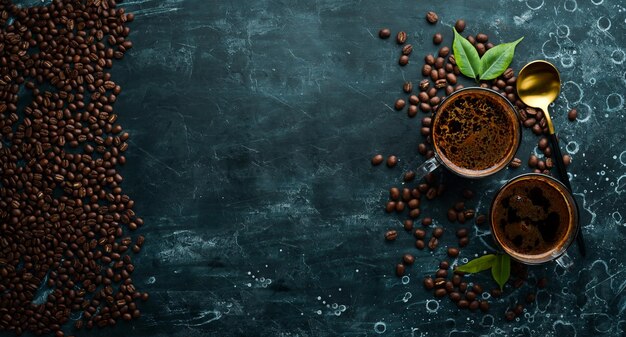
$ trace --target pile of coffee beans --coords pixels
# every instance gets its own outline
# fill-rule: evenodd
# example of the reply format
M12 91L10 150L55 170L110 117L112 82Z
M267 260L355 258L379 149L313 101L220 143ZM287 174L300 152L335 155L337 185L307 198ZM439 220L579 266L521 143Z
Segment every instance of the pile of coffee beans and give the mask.
M399 97L393 104L396 110L401 111L405 109L408 117L413 118L422 112L420 133L424 140L418 145L417 152L426 158L433 158L431 131L433 115L444 98L463 87L459 82L460 72L450 46L442 45L435 54L428 54L424 56L419 79L415 83L411 81L403 81L402 90L409 97ZM389 192L389 199L385 205L385 212L402 214L408 210L408 218L402 222L403 229L415 235L415 246L419 251L427 248L432 251L438 247L445 231L443 226L433 226L433 219L429 217L422 217L420 228L414 229L417 219L424 214L420 211L422 194L430 201L443 194L445 188L438 177L431 173L411 187L408 183L415 181L415 173L407 170L404 174L404 187L392 187ZM532 130L534 134L541 136L537 147L544 155L542 160L533 154L529 156L528 164L534 171L549 174L553 165L549 143L545 136L548 132L546 119L542 111L527 106L517 97L515 69L509 67L502 75L492 81L480 81L480 87L492 89L513 103L523 126ZM462 309L489 311L490 303L483 295L484 290L479 284L467 284L462 273L452 270L449 262L445 260L440 262L439 267L435 274L424 278L423 284L437 299L447 296ZM473 219L476 226L481 226L487 222L487 217L465 204L475 196L473 191L464 189L459 200L447 210L447 221L462 225ZM409 36L402 31L396 34L396 43L401 47L398 64L402 66L409 64L410 59L415 53L413 45L408 43ZM461 249L468 246L470 242L469 228L459 226L456 230L457 247L451 246L447 247L447 256L453 259L459 256ZM528 283L528 273L525 265L512 261L512 276L508 283L514 288L519 288ZM523 314L524 303L532 303L535 299L536 289L532 289L526 296L507 309L504 316L509 321ZM465 35L481 56L488 50L494 47L487 34ZM406 268L414 263L415 257L407 252L395 267L395 275L405 276ZM431 11L424 16L429 24L436 25L439 20L438 14ZM386 241L395 241L400 234L396 229L389 229L385 234ZM466 29L467 23L461 19L455 22L455 30L461 34ZM445 42L442 33L435 33L432 38L433 44L439 46ZM379 31L379 38L386 39L393 35L390 29L384 28ZM523 162L520 158L514 158L508 166L513 169L521 167ZM492 299L496 299L502 296L502 290L495 288L490 291ZM384 160L383 155L376 155L371 161L373 165L380 165ZM570 121L576 121L578 111L574 109L567 114ZM547 284L547 279L543 278L537 281L535 288L544 288ZM563 158L566 165L570 164L571 158L565 154Z
M135 19L133 15L117 8L115 0L54 0L50 5L22 8L7 0L1 0L0 8L0 330L8 330L18 335L25 333L65 335L70 323L77 329L107 326L140 317L137 300L148 300L148 294L137 290L131 277L135 269L131 255L141 250L145 237L130 235L144 223L133 211L134 201L122 191L123 176L117 170L126 160L129 136L118 123L113 106L121 92L121 87L113 81L109 69L134 45L128 38L130 30L127 24Z

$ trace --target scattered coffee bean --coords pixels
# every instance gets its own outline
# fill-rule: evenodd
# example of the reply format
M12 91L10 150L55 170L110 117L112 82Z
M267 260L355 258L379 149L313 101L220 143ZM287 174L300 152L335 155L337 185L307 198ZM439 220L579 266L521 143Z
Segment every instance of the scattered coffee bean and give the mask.
M480 56L484 55L484 54L486 51L486 46L482 43L476 43L475 47L479 55Z
M430 65L431 66L435 64L435 57L431 54L427 54L429 55L426 55L424 60L426 65Z
M516 315L517 316L521 315L523 312L523 305L521 304L517 304L513 310L513 311Z
M410 44L406 44L408 45L403 46L402 50L402 54L407 56L411 54L413 49L412 45Z
M457 212L452 208L450 208L447 213L448 220L451 222L455 222L457 219Z
M563 155L563 162L565 166L569 166L571 163L571 156L567 155Z
M512 321L514 320L516 316L514 312L512 311L508 311L505 313L505 317L507 321Z
M436 80L435 83L435 87L436 89L440 89L443 88L447 86L447 79L443 78Z
M537 167L539 160L537 156L534 155L530 155L528 163L529 167L533 168Z
M462 309L468 308L469 306L469 302L467 300L463 299L462 299L457 302L457 306Z
M466 291L468 286L466 282L461 282L459 285L459 290L460 292L464 292ZM455 272L456 274L456 271Z
M399 33L398 31L396 38L396 42L399 44L403 44L405 43L407 39L407 35L406 32L402 31L400 31Z
M434 280L430 277L425 277L423 281L423 283L424 287L428 290L430 290L434 288Z
M401 55L398 61L399 65L404 66L406 66L409 62L409 57L406 55Z
M397 264L395 269L396 273L397 276L400 277L404 275L405 273L405 266L403 264L399 263L400 264Z
M432 218L430 217L426 217L422 219L422 225L424 226L428 226L432 225Z
M474 37L475 36L469 35L465 38L473 45L477 44L476 43L476 41Z
M494 47L494 44L490 42L486 42L488 43L485 43L485 48L488 50Z
M405 205L403 201L400 201L396 202L396 209L395 207L396 212L400 212L404 211L405 207Z
M440 298L445 296L447 293L445 289L436 289L434 294L436 295L434 296Z
M392 188L390 188L389 193L390 199L395 201L399 200L400 196L400 191L398 188L394 187Z
M397 231L393 230L390 230L385 233L385 239L388 241L392 241L396 240L398 236Z
M539 135L543 133L543 130L541 126L542 125L536 124L532 126L532 131L535 135Z
M397 157L394 155L392 155L387 158L387 163L386 161L387 166L391 168L397 165L398 161Z
M442 227L437 227L433 229L432 236L436 238L440 238L443 234L444 231Z
M443 40L443 37L441 33L435 33L433 37L433 43L437 45L441 44Z
M385 209L387 213L389 213L393 212L395 210L396 204L394 201L387 201Z
M436 248L438 245L438 239L435 237L433 237L429 240L428 247L431 250L437 249Z
M450 292L449 294L449 298L454 302L458 302L461 298L461 294L458 292Z
M441 269L439 269L436 273L436 277L441 278L439 277L443 278L445 278L449 275L448 274L447 270Z
M445 58L440 55L440 56L437 57L435 61L435 69L439 70L440 69L444 68L445 64ZM441 54L441 51L440 52Z
M459 254L459 250L458 248L450 247L447 251L448 256L449 256L453 258L457 257Z
M488 37L487 35L483 33L480 33L476 35L476 41L482 43L486 43L488 41Z
M441 48L440 48L438 53L440 57L444 57L448 56L450 52L450 48L446 46L445 46Z
M386 28L384 28L379 30L379 37L382 39L386 39L390 37L391 36L391 32L390 29Z
M486 220L486 216L482 214L476 217L476 219L475 223L478 225L482 225Z
M542 137L538 142L538 148L543 151L544 150L549 147L548 139L544 137Z
M409 216L413 219L418 218L420 214L420 209L418 208L414 209L413 209L409 212Z
M415 257L412 255L407 253L403 255L403 263L407 265L412 265L415 261Z
M428 90L428 89L430 85L430 81L427 79L421 80L419 86L420 90L424 91Z
M480 302L480 310L483 312L488 312L490 306L488 301L483 300L481 301Z
M382 155L380 154L378 154L371 158L371 164L374 166L380 165L383 161L384 159Z
M483 292L483 287L478 284L474 284L472 287L472 291L478 295L482 294Z
M468 229L466 228L458 228L456 232L456 235L458 238L462 238L467 236L468 234Z
M409 99L410 104L416 105L420 102L418 97L415 95L411 95L410 94Z
M460 238L458 242L460 247L466 247L469 243L469 238L467 237L462 237L464 238Z
M445 261L441 261L439 265L439 268L445 270L449 269L449 262L444 260Z
M408 81L403 84L403 91L406 93L411 93L413 89L413 85L412 82Z
M478 301L476 300L474 300L470 302L469 307L470 310L476 310L478 309L480 305Z
M416 229L414 233L414 235L417 239L421 239L425 238L426 234L426 232L422 229Z
M522 163L521 159L520 159L516 157L509 163L509 167L513 168L513 169L521 167Z
M419 207L420 203L419 199L411 199L408 204L410 209L415 209Z
M434 284L435 282L435 287L440 288L444 288L446 283L446 279L444 278L436 278Z
M407 231L412 231L413 229L414 224L413 220L409 219L405 219L403 223L403 228Z
M426 194L427 199L430 200L434 199L438 194L438 190L433 187L432 187L430 188L429 188Z
M422 68L422 75L425 76L430 76L432 70L433 70L432 66L428 64L424 64Z
M457 79L456 75L452 73L448 73L447 75L446 73L446 79L449 84L454 85L457 83Z
M575 107L568 112L568 119L571 121L575 121L577 118L577 110Z
M465 20L461 19L458 19L455 24L455 28L456 30L459 34L463 32L466 26L466 24Z
M439 19L437 14L435 12L431 11L429 11L426 15L426 19L430 24L434 24L437 23L438 19Z
M415 242L416 248L417 248L421 250L425 248L425 242L423 240L419 239Z
M490 293L492 297L497 298L501 297L502 293L502 289L501 291L499 288L495 288L491 290Z
M418 108L417 105L415 105L411 104L407 110L407 115L411 118L415 117L416 116L418 112Z

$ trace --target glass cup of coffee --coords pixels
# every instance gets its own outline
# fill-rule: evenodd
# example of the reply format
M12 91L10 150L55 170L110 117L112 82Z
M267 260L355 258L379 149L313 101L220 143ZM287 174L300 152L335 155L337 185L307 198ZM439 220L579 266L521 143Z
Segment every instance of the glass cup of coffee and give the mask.
M416 171L416 178L420 178L442 166L460 176L470 178L482 178L495 173L506 167L514 157L521 140L521 126L514 106L504 97L491 89L473 87L459 90L450 95L441 102L433 118L431 135L434 148L435 156L423 163Z
M567 255L566 250L575 239L579 224L579 218L577 206L574 198L570 191L559 181L547 175L536 173L530 173L521 175L510 180L501 187L492 201L490 213L492 236L499 246L514 259L525 264L538 264L554 260L565 269L572 266L572 259Z

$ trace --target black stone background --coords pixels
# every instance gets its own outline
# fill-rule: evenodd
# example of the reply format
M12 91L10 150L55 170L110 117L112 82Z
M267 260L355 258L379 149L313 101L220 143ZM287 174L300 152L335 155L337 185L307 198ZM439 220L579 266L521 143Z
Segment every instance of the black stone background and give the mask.
M373 336L379 334L390 336L617 336L626 334L625 258L622 245L626 236L626 149L624 133L624 98L626 75L624 64L626 8L620 0L435 1L233 0L130 0L120 5L138 16L131 25L134 48L113 68L114 80L124 87L115 108L132 139L124 172L124 190L136 200L136 212L146 220L140 232L147 237L133 276L141 290L151 293L140 320L80 336ZM469 181L441 171L442 181L449 187L444 197L421 207L424 214L435 217L435 224L449 229L437 251L416 251L412 236L402 231L398 240L388 245L382 238L386 229L399 228L402 217L383 212L389 186L400 186L402 172L423 162L417 151L420 120L391 109L405 79L418 83L422 56L437 50L430 40L435 31L444 33L444 43L451 44L451 27L459 17L468 21L467 33L486 32L496 44L526 37L518 47L513 65L517 70L528 61L541 58L554 62L562 73L563 90L551 112L565 152L572 154L572 185L580 205L589 254L583 261L574 248L575 269L566 273L553 263L531 268L530 279L546 275L551 283L518 321L506 322L503 316L508 305L523 297L531 288L507 289L503 298L492 302L489 315L460 311L447 299L436 301L421 285L422 276L433 273L447 246L457 242L444 215L463 187L473 187L479 195L469 204L485 214L494 192L505 180L530 169L507 170L483 181ZM406 31L415 48L409 66L398 67L399 48L393 40L379 40L376 32L382 27ZM471 225L471 242L454 264L493 251L488 228ZM394 275L394 266L406 251L417 257L405 283ZM398 155L400 162L397 168L371 167L368 160L377 153ZM537 138L526 129L518 156L525 161L535 148ZM495 286L487 273L467 278L488 288ZM423 16L431 9L441 16L438 25L428 25ZM564 117L570 108L578 107L580 120L573 124Z

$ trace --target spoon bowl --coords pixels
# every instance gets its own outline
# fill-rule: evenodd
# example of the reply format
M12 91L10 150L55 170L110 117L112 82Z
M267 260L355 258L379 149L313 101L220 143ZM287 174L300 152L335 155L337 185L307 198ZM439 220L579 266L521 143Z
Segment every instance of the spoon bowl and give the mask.
M534 108L539 108L543 110L548 126L550 134L554 134L554 128L549 114L548 107L559 95L561 86L560 75L557 69L549 62L542 60L537 60L529 63L522 68L518 76L517 87L518 97L527 105Z

